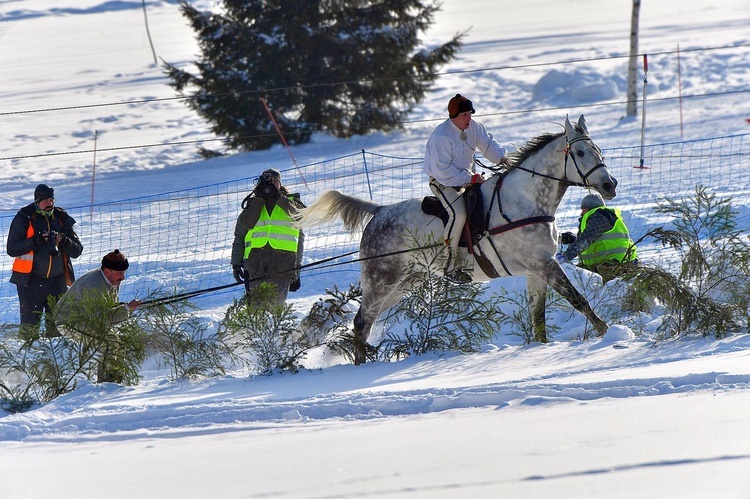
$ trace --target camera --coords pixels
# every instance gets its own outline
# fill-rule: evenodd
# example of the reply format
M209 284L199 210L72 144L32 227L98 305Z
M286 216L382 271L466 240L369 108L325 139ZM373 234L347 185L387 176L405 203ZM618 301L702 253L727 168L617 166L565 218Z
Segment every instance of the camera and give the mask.
M268 198L277 198L279 194L279 190L274 183L274 176L268 173L264 173L258 180L256 190L255 188L256 193L259 197Z
M50 256L58 256L59 252L56 241L56 237L58 234L58 232L52 230L46 233L48 238L49 252Z

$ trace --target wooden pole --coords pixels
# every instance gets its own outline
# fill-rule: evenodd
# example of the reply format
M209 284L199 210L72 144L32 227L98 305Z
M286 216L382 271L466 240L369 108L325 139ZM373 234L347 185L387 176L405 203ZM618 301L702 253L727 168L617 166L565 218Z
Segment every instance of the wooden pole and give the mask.
M683 137L683 113L681 85L681 73L680 50L679 43L677 46L677 53L678 75L678 94L680 126L680 132L681 140Z
M93 216L94 197L95 189L95 182L96 160L97 144L98 136L98 132L99 131L95 130L94 141L93 155L92 172L91 190L90 211L90 216Z
M151 36L149 27L145 0L142 0L142 5L144 16L146 30L154 61L154 65L158 64L157 58L155 50Z
M648 168L644 166L644 146L645 134L646 112L647 82L648 66L647 54L644 54L643 58L644 64L643 96L642 111L642 125L641 132L640 155L640 162L638 168Z

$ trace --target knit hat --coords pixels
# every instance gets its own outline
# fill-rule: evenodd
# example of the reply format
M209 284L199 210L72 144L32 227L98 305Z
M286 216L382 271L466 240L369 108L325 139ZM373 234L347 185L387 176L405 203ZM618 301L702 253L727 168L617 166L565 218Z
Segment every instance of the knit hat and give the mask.
M108 269L116 271L124 271L128 269L129 265L128 261L125 257L117 248L115 250L105 255L102 260L102 269Z
M50 198L54 198L54 189L50 187L45 184L40 184L35 188L34 195L34 201L37 202Z
M602 198L598 193L591 193L584 197L581 202L581 209L591 209L603 206L605 206L604 200Z
M453 98L451 98L448 104L448 110L450 118L456 118L458 114L470 111L473 115L475 112L472 102L467 98L457 93Z

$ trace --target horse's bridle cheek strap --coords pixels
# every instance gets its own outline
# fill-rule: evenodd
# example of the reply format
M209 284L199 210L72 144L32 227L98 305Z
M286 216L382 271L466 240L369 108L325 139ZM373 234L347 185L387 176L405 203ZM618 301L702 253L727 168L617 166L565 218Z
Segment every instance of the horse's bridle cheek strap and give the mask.
M564 168L564 180L572 185L579 185L583 187L589 187L588 177L601 167L606 167L606 164L600 163L594 166L589 172L584 175L581 171L578 165L574 155L572 152L571 145L576 142L584 140L590 140L589 137L581 136L568 141L567 145L563 151L565 155ZM578 174L583 183L581 184L570 182L567 175L567 162L569 157L571 158Z

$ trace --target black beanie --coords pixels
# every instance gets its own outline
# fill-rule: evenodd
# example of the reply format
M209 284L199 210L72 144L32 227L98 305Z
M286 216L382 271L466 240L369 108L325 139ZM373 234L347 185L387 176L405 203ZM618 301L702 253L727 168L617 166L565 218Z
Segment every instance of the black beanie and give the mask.
M34 195L34 201L38 203L40 201L45 200L49 198L54 198L54 189L50 187L45 184L40 184L35 188Z
M120 253L119 249L115 249L114 251L107 254L103 257L102 262L102 269L108 269L118 271L125 271L129 266L128 261L122 253Z
M260 175L263 177L267 175L274 178L278 179L280 182L281 178L281 173L277 170L273 168L270 168L266 170Z

